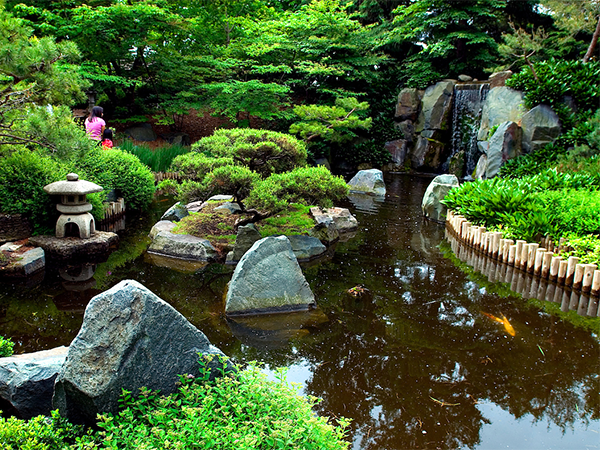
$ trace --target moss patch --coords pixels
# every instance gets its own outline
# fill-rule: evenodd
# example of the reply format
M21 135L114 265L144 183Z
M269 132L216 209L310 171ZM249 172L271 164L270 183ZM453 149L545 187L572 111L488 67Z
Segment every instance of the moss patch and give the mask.
M287 210L266 219L259 223L257 227L262 237L274 235L292 235L307 234L310 229L314 227L315 222L310 213L310 206L298 204L291 204Z

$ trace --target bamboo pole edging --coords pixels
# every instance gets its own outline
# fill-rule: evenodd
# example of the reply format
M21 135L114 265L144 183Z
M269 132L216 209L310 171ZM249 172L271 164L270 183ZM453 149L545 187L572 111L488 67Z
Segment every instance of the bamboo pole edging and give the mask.
M579 258L571 255L566 261L558 254L565 250L565 241L562 237L557 244L545 236L539 243L529 243L523 240L515 241L503 238L501 232L488 232L485 227L471 224L464 216L448 211L446 219L446 226L459 241L481 252L485 258L497 259L511 267L517 268L546 280L554 281L558 284L594 296L600 296L600 272L595 264L581 264ZM487 265L488 261L482 261L482 266Z

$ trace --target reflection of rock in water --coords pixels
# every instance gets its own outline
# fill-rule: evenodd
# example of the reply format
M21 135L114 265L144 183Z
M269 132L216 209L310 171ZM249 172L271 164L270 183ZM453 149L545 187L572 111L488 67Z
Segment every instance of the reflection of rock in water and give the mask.
M194 273L204 269L210 264L205 261L197 261L171 257L154 253L146 252L144 255L144 261L155 266L168 268L179 272L188 273Z
M358 211L374 214L378 212L380 206L385 200L385 196L379 196L357 193L353 192L349 194L348 193L348 197Z
M290 340L302 338L310 333L309 329L328 322L328 317L318 308L312 311L281 314L275 314L256 316L241 316L227 319L228 323L233 334L243 343L252 347L260 349L273 349L286 347Z

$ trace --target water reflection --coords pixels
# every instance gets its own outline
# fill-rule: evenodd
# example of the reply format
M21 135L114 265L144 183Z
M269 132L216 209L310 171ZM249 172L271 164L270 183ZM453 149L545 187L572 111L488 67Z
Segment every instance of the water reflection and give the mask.
M305 393L324 398L318 407L320 413L352 418L351 437L355 449L457 448L583 448L597 445L600 419L598 319L559 315L510 292L505 284L494 284L459 268L439 249L444 240L444 227L421 220L420 203L430 179L400 176L387 179L386 201L377 203L377 214L348 205L355 212L361 226L354 239L338 243L330 260L302 268L327 320L276 322L231 323L225 318L223 296L233 269L215 264L187 272L149 264L144 257L144 237L156 218L141 218L121 236L121 248L95 269L96 290L105 290L125 278L134 278L174 306L226 353L239 361L258 360L270 367L289 366L291 380L303 383ZM0 285L0 333L16 338L19 350L35 350L69 344L81 325L82 311L58 309L53 301L66 292L57 271L47 272L42 284L30 289L11 285ZM517 335L511 337L502 326L488 319L481 311L509 319ZM361 284L373 294L357 298L349 295L348 289ZM539 289L530 283L529 292Z

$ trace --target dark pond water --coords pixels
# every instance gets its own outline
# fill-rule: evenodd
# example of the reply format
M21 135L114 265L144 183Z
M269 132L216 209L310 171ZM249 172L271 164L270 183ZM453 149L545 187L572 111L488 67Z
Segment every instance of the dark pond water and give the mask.
M347 203L360 222L360 230L353 239L338 244L331 259L303 268L320 308L319 313L281 316L229 322L223 315L223 295L232 270L215 264L191 273L188 267L166 268L164 260L151 263L143 251L148 242L144 235L170 202L160 202L151 217L128 218L128 230L122 233L120 250L112 254L107 262L97 265L93 280L79 283L60 279L57 268L48 268L42 280L0 285L0 333L18 342L17 351L33 351L71 343L80 326L85 306L92 296L126 278L136 279L180 311L228 355L239 361L261 360L269 372L282 365L289 368L288 379L302 384L302 392L322 398L318 413L352 418L350 436L356 449L460 448L485 449L591 449L600 447L600 350L597 319L581 318L575 311L561 312L559 304L523 299L501 284L488 282L453 257L442 226L421 220L421 196L431 180L406 176L388 177L386 201ZM507 317L516 331L513 337L501 325L481 313ZM346 292L360 283L372 293L357 300Z

